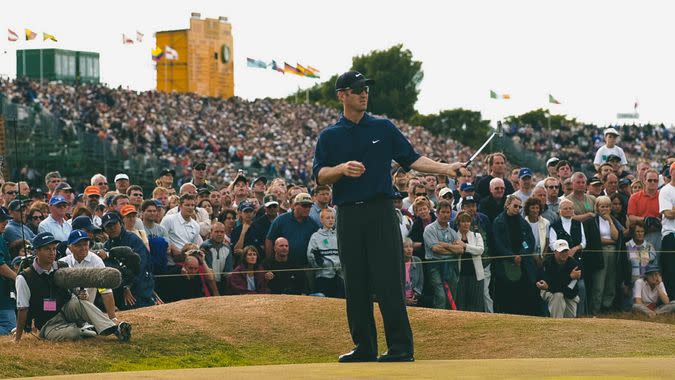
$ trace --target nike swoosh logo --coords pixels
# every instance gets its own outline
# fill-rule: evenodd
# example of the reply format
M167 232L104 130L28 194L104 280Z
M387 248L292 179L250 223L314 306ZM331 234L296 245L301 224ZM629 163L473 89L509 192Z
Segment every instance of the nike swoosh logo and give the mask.
M381 140L377 139L379 140L373 140L372 143L375 144L379 142Z

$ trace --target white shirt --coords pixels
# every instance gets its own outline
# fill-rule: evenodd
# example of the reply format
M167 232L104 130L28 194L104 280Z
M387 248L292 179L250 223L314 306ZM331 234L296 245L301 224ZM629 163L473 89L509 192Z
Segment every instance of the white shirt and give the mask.
M662 281L659 285L652 289L650 285L642 278L640 278L635 282L633 292L633 298L641 298L642 303L646 305L650 304L654 304L659 303L658 290L662 290L665 294L666 290Z
M601 239L606 239L611 240L611 227L608 221L602 218L599 218L599 224L598 222L599 227L599 231Z
M67 264L71 268L104 268L105 266L103 260L97 255L90 251L81 262L77 262L77 261L72 254L69 249L67 251L68 255L60 259L59 261ZM86 288L88 295L88 299L90 302L94 302L96 296L97 288ZM109 293L113 291L110 289L106 289L100 293L102 294Z
M662 213L667 210L672 210L675 205L675 187L670 183L660 189L659 196L659 211ZM664 216L662 219L662 236L664 237L671 233L675 233L675 219L669 219Z
M598 149L595 156L593 163L599 165L607 162L607 158L611 155L615 155L621 158L621 165L627 165L627 160L623 149L616 145L611 148L607 147L606 144Z
M541 247L540 237L539 232L539 225L538 221L533 223L529 221L530 220L526 218L527 221L531 228L535 241L535 251L538 252Z
M200 227L201 231L201 235L206 236L210 233L211 221L207 211L203 208L199 207L195 207L195 217ZM166 212L165 217L171 215L179 213L179 205Z
M40 223L38 227L38 233L49 232L53 234L56 240L63 241L67 241L69 236L72 231L72 226L64 219L61 224L54 219L50 215Z
M556 250L554 244L556 240L558 240L557 234L553 228L549 228L549 246L552 252ZM567 218L561 217L561 220L564 231L568 233L571 237L571 228L572 220ZM583 250L586 246L586 241L585 234L583 226L581 226L581 242L580 244Z
M167 215L162 219L161 226L165 228L168 234L169 242L180 250L186 243L193 243L199 246L203 243L203 241L200 235L200 225L194 219L185 220L180 213L169 215Z

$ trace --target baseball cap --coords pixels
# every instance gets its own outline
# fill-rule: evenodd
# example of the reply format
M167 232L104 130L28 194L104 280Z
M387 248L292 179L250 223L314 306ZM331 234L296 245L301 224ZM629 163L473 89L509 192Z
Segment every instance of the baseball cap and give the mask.
M101 230L95 226L92 221L91 218L85 215L81 215L73 219L71 225L74 230L84 230L92 232Z
M59 241L55 238L53 234L49 232L42 232L35 236L32 242L33 247L37 249L38 248L54 243L59 243Z
M628 178L623 178L618 181L619 186L630 186L631 182Z
M205 162L198 162L194 165L193 169L196 170L204 170L208 167L207 166Z
M392 199L403 199L408 195L403 195L402 193L398 191L394 191Z
M3 221L11 220L12 218L4 207L0 207L0 222L5 222Z
M556 157L552 157L547 160L546 165L548 167L552 166L556 166L560 160L560 159Z
M121 174L117 174L114 179L114 182L117 182L119 180L129 180L129 176L123 173L119 173Z
M474 198L476 197L471 196L467 196L462 198L462 204L468 204L473 203L475 204L479 202Z
M84 192L85 196L89 197L90 196L101 196L101 194L100 190L98 186L87 186L84 190Z
M169 175L173 177L175 177L175 170L171 169L162 169L160 172L158 177L161 177L165 175Z
M235 179L234 178L233 185L239 182L243 182L247 184L248 184L249 181L248 180L243 174L239 174Z
M439 191L439 197L443 198L444 196L448 194L452 194L452 190L446 186Z
M357 71L349 71L344 73L338 77L335 83L335 91L351 88L360 87L366 85L371 85L375 83L375 81L367 78L362 74Z
M587 182L588 185L593 185L602 184L602 182L598 177L594 176L592 177L590 177Z
M475 187L473 183L469 182L467 182L460 185L460 191L475 191Z
M30 190L30 197L33 198L44 198L45 194L43 190L40 188L35 188Z
M294 200L294 204L312 204L314 203L311 197L308 193L300 193L295 196Z
M255 208L251 202L245 201L241 203L240 203L238 207L239 212L240 211L255 210Z
M660 270L660 269L657 265L651 264L645 268L645 270L644 274L646 274L654 272L659 272Z
M120 218L118 214L114 212L109 212L102 216L101 226L104 228L111 224L111 223L115 223L120 222Z
M264 196L263 201L264 207L268 207L273 205L277 205L278 207L279 203L278 200L276 196L272 194L267 194L269 195Z
M66 182L61 182L56 186L54 191L73 191L73 188Z
M75 244L83 240L90 240L89 236L88 235L84 230L76 229L71 232L68 238L67 244L70 245Z
M618 155L612 154L610 154L607 158L607 162L614 161L621 161L621 159Z
M14 200L13 200L9 203L8 208L11 211L20 211L21 209L26 207L26 205L23 201L16 199Z
M197 189L198 195L200 195L211 194L211 190L207 187L200 187Z
M49 205L52 206L64 203L68 203L63 196L59 195L55 195L53 196L52 196L49 202Z
M267 185L268 181L268 179L267 178L263 176L258 176L260 177L255 178L251 184L251 186L255 185L256 183L260 181Z
M558 252L562 252L570 249L567 241L562 239L559 239L554 242L554 251Z
M126 205L121 208L120 213L122 216L126 216L131 214L133 213L137 213L137 212L136 208L132 205L128 204L130 205Z
M519 171L518 176L519 178L523 178L528 176L531 177L532 177L532 171L528 168L521 168Z
M616 129L610 127L604 130L604 135L611 134L618 136L619 136L619 134Z

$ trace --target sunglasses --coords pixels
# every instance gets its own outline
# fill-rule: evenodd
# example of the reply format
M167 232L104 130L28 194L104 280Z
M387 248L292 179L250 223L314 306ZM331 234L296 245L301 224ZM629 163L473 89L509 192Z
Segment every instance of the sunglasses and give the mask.
M35 220L44 220L45 218L44 216L40 215L35 215L30 217L32 218L30 219Z
M415 193L414 195L417 197L421 196L425 196L428 194L424 193Z
M138 197L143 197L143 194L141 193L133 193L135 194L131 194L131 196Z
M524 207L521 205L513 205L512 207L516 208L517 209L521 209Z
M359 95L363 93L364 91L367 95L369 92L369 86L361 86L363 87L349 88L350 90L351 88L351 93L354 94Z
M647 179L646 182L651 183L658 183L659 180L657 179ZM10 194L9 191L8 194Z
M16 195L17 193L17 191L6 191L5 194L10 195Z
M546 187L546 188L551 189L558 189L561 187L558 185L549 185L547 186Z

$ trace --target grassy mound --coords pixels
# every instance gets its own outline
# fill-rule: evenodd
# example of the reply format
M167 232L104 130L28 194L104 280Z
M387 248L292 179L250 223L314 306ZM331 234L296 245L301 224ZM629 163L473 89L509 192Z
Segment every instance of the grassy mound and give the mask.
M337 355L352 348L346 324L343 300L295 296L230 296L186 301L121 313L120 317L133 323L133 337L130 343L118 343L111 337L74 342L52 343L41 341L27 334L19 345L13 345L7 337L0 344L0 375L5 377L183 368L198 368L247 365L334 362ZM675 350L675 324L616 319L553 319L476 313L452 312L418 308L410 308L409 312L414 333L417 359L462 359L584 357L638 357L672 355ZM378 313L377 320L381 338L380 351L385 351L381 321Z

